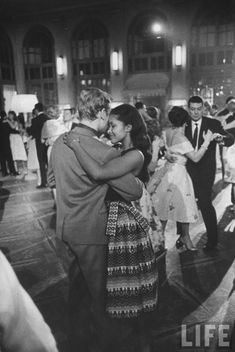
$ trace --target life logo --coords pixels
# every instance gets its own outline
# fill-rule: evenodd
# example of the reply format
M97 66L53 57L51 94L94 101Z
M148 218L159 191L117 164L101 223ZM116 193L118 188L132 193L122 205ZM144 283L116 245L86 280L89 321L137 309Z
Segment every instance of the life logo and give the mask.
M197 324L188 326L184 323L181 327L181 347L182 351L186 350L196 352L207 350L213 347L217 350L226 351L232 351L231 346L231 340L233 328L232 324Z

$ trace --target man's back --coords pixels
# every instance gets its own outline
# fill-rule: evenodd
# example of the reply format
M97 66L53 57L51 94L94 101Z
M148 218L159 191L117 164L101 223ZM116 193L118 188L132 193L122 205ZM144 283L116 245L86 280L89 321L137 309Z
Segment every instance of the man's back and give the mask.
M105 235L105 226L107 218L107 213L104 199L108 188L108 184L97 183L89 178L79 163L73 151L63 143L63 134L55 142L52 149L51 158L51 164L54 172L57 192L57 234L62 237L64 241L80 244L103 244L107 242ZM88 148L96 159L101 162L110 148L92 136L88 134L87 139ZM85 132L79 128L78 135ZM50 185L50 170L48 180Z
M40 114L36 117L32 119L32 124L30 130L31 135L32 133L33 138L37 139L36 140L36 141L41 142L41 133L44 122L48 120L49 119L48 116L43 113L41 114Z
M55 142L52 149L48 174L48 181L50 188L56 185L57 195L57 235L65 241L71 244L103 244L107 243L107 238L105 235L105 230L107 219L107 211L105 203L105 198L108 187L108 183L112 184L113 182L120 194L124 195L125 199L130 200L138 199L141 195L142 191L141 184L130 174L106 183L93 181L84 170L79 163L73 151L63 143L63 134ZM119 156L120 152L101 142L89 128L76 127L75 133L82 137L86 150L93 158L102 163Z

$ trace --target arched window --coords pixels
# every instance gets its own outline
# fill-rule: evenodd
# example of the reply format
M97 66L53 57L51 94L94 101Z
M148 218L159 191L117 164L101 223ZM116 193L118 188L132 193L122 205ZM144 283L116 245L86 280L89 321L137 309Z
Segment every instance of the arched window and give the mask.
M110 66L108 42L108 33L102 24L95 20L91 21L87 20L80 24L75 31L72 40L72 50L73 72L77 79L77 85L76 90L79 91L82 89L90 86L97 87L104 90L109 91L110 81Z
M151 14L142 14L136 18L131 25L128 32L128 72L132 73L154 71L169 71L171 67L171 44L167 38L166 29L166 20L162 16Z
M37 94L38 100L42 102L45 105L52 105L57 104L57 90L56 73L54 49L54 42L52 37L50 33L47 29L40 27L36 27L31 30L26 36L24 42L24 46L23 50L24 54L24 64L26 85L27 89L27 93Z
M191 60L190 64L191 74L190 73L192 94L197 93L208 88L213 89L213 100L223 104L226 96L230 95L235 93L234 77L235 59L235 51L234 47L235 43L235 17L232 12L221 3L221 7L213 7L208 10L200 10L193 23L191 31Z
M15 79L14 70L13 56L12 47L11 43L8 37L4 32L0 31L0 80L4 83L8 84L7 83L11 84L14 83Z

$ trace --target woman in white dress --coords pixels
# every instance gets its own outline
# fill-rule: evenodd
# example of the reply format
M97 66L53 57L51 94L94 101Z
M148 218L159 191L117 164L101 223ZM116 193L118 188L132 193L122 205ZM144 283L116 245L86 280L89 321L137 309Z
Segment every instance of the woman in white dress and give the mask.
M232 146L228 147L225 153L225 161L224 159L225 165L225 173L224 178L226 182L231 183L232 187L232 197L233 205L234 219L230 221L230 223L225 227L225 231L233 232L235 228L235 206L234 202L235 196L235 142ZM232 131L233 129L233 133L234 135L235 124L235 120L232 121L228 123L227 124L226 119L225 118L222 122L223 127L225 130L229 130Z
M12 128L19 132L19 134L10 134L10 143L12 154L13 159L15 163L15 167L18 172L21 167L23 171L23 172L27 174L27 169L26 165L27 160L27 156L22 136L21 137L20 125L15 112L13 111L9 111L8 114L8 119L7 121L11 127Z
M160 219L164 230L168 220L182 222L183 234L177 242L177 247L184 247L188 250L193 251L197 249L193 245L189 235L189 224L197 221L198 217L198 211L194 193L193 185L190 177L186 169L187 157L197 163L203 157L209 144L213 138L212 132L208 130L204 137L204 143L198 151L195 151L192 145L184 134L184 128L188 119L188 115L187 111L180 107L173 107L169 113L168 117L173 127L166 130L165 139L166 137L166 147L169 152L177 155L174 162L166 162L163 168L155 172L148 185L148 190L152 196L153 204Z

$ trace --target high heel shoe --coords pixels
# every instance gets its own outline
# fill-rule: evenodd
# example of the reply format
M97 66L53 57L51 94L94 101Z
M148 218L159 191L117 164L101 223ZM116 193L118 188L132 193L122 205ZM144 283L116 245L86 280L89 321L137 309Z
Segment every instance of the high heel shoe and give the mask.
M179 249L183 247L184 245L184 244L181 239L181 237L179 237L176 242L176 248Z
M178 249L182 248L183 250L183 248L187 251L195 252L199 250L196 247L192 246L193 247L188 247L188 246L185 242L182 237L178 237L180 238L176 241L176 248Z
M193 252L197 252L198 250L199 249L193 246L189 248L186 247L186 244L185 247L187 251Z

